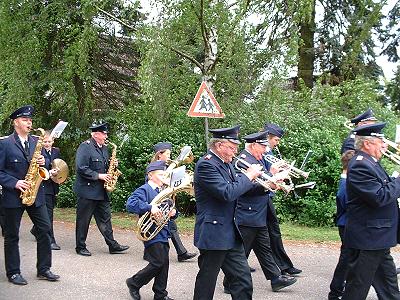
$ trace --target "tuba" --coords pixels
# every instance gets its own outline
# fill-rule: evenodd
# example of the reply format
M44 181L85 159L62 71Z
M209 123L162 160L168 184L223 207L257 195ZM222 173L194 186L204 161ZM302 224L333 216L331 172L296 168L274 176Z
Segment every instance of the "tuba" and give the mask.
M182 180L176 181L172 186L168 183L165 184L165 188L152 200L151 205L157 205L160 209L162 213L162 217L158 218L154 217L151 212L147 212L139 218L137 226L137 236L139 240L148 241L154 238L168 222L170 218L169 214L175 207L175 198L177 193L184 192L192 195L194 194L193 183L193 173L190 171L186 171ZM171 181L172 174L175 168L184 163L188 164L192 162L194 158L190 146L183 146L179 155L175 160L169 160L169 165L166 171L166 178L165 182Z
M118 178L122 173L121 171L117 169L117 163L116 152L117 148L116 144L112 143L113 142L108 141L108 144L111 144L113 147L112 154L110 160L109 167L107 173L108 174L112 177L111 181L107 182L104 183L104 186L107 192L112 192L116 187L116 185Z
M50 177L49 173L47 169L39 166L37 162L38 158L41 154L41 151L43 147L43 143L45 132L43 128L39 128L34 130L40 131L41 135L40 135L38 140L26 175L24 180L28 182L29 188L22 192L21 193L20 197L22 200L22 204L30 206L35 202L38 190L42 181L44 180L48 180Z
M148 241L154 238L163 228L168 222L170 218L170 213L175 207L175 197L177 193L182 192L186 192L193 195L193 176L192 172L186 172L184 177L179 185L170 186L164 189L152 200L151 205L157 205L160 209L163 215L159 218L154 217L149 211L140 217L137 226L137 235L138 239L144 241Z

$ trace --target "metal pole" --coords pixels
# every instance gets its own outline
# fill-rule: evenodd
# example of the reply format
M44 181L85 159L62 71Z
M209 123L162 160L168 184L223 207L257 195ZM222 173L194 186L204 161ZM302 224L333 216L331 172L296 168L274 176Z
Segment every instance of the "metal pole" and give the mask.
M207 151L209 150L208 147L208 127L209 129L208 123L208 119L209 118L205 117L205 139Z

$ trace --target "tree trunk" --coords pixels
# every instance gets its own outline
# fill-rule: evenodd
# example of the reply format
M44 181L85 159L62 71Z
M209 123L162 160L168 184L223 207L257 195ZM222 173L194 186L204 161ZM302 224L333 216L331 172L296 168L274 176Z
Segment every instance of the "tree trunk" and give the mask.
M315 23L315 1L314 3L314 7L309 20L300 23L300 31L301 43L299 46L299 53L298 70L297 77L299 80L302 79L307 87L312 88L313 86L313 82L314 60L315 56L314 45Z

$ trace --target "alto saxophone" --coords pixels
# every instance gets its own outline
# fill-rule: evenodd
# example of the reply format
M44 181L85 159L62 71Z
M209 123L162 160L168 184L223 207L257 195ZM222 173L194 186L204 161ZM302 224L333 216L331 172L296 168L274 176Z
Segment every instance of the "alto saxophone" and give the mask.
M107 192L112 192L116 187L116 185L118 178L122 173L121 171L117 169L117 163L116 152L117 148L116 144L113 143L109 141L107 143L112 145L113 147L112 155L111 156L109 166L107 173L109 175L112 177L110 181L104 183L104 186Z
M22 204L30 206L35 202L38 190L42 181L44 180L48 180L50 177L49 173L47 169L39 166L37 162L38 158L41 155L41 151L43 147L43 143L45 132L43 128L38 128L37 131L40 131L41 135L40 135L38 140L29 166L28 171L25 177L25 181L27 181L30 187L21 193L20 197L22 200Z

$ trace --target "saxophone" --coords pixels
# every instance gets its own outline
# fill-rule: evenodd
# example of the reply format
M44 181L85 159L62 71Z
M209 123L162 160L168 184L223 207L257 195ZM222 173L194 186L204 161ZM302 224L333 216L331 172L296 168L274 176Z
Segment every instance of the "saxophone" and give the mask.
M109 141L107 143L112 145L113 147L112 155L111 156L109 166L107 173L108 174L112 177L111 181L107 182L104 183L104 186L107 192L112 192L116 187L116 185L118 178L122 173L121 171L117 169L117 161L116 154L117 148L116 144L113 143Z
M30 187L21 193L20 197L22 200L22 204L29 206L33 205L36 199L37 193L41 183L44 180L48 180L50 177L49 173L47 169L39 166L37 162L38 158L41 154L41 151L43 147L43 143L45 132L43 128L39 128L34 130L40 131L41 135L40 135L35 148L25 179L29 184Z

